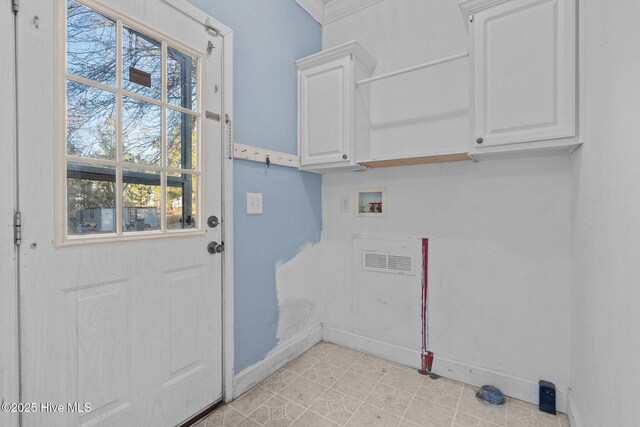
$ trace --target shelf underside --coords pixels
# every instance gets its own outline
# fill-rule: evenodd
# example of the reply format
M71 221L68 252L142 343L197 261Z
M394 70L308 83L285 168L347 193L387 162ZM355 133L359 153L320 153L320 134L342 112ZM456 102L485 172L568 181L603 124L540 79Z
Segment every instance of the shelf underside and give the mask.
M425 164L450 162L463 161L468 161L472 160L466 152L462 152L460 153L452 153L424 156L401 158L378 160L359 162L362 165L371 168L376 168L400 166L416 165Z

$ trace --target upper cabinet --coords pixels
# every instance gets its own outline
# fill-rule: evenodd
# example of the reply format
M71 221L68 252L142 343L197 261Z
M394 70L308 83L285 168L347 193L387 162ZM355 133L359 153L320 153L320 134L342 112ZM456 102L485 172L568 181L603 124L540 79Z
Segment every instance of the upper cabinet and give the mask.
M370 77L376 63L373 59L356 41L295 61L298 67L298 107L299 133L298 138L301 169L317 171L358 167L357 158L368 155L370 138L369 87L356 88L356 81Z
M561 149L571 151L579 145L576 130L576 0L465 0L459 3L468 21L471 73L470 154L476 158L501 153L535 150Z

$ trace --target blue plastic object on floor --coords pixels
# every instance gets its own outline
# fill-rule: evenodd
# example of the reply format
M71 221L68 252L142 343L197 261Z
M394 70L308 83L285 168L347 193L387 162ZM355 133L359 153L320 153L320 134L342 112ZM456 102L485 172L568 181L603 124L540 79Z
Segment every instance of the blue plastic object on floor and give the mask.
M504 403L504 396L502 392L497 388L493 386L489 385L483 385L476 395L477 397L490 403L495 405L499 405Z

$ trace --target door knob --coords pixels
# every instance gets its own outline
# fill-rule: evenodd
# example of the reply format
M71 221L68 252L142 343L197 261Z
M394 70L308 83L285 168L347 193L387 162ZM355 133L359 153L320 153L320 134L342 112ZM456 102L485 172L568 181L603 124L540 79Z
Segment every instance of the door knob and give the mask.
M342 158L346 160L348 157L345 153L344 155L343 153Z
M476 139L476 142L477 144L481 144L485 141L482 140L484 139L480 137Z
M224 244L223 242L219 244L217 243L219 242L211 241L207 246L207 251L211 254L215 254L220 253L224 251Z

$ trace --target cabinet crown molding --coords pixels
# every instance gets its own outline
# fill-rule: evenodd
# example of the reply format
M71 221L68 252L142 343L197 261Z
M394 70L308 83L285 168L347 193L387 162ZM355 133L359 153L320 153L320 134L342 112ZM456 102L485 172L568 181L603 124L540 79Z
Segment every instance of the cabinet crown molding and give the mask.
M369 70L371 71L376 67L377 63L375 59L365 50L359 42L355 41L349 42L304 58L297 60L296 63L298 70L304 70L352 54Z

